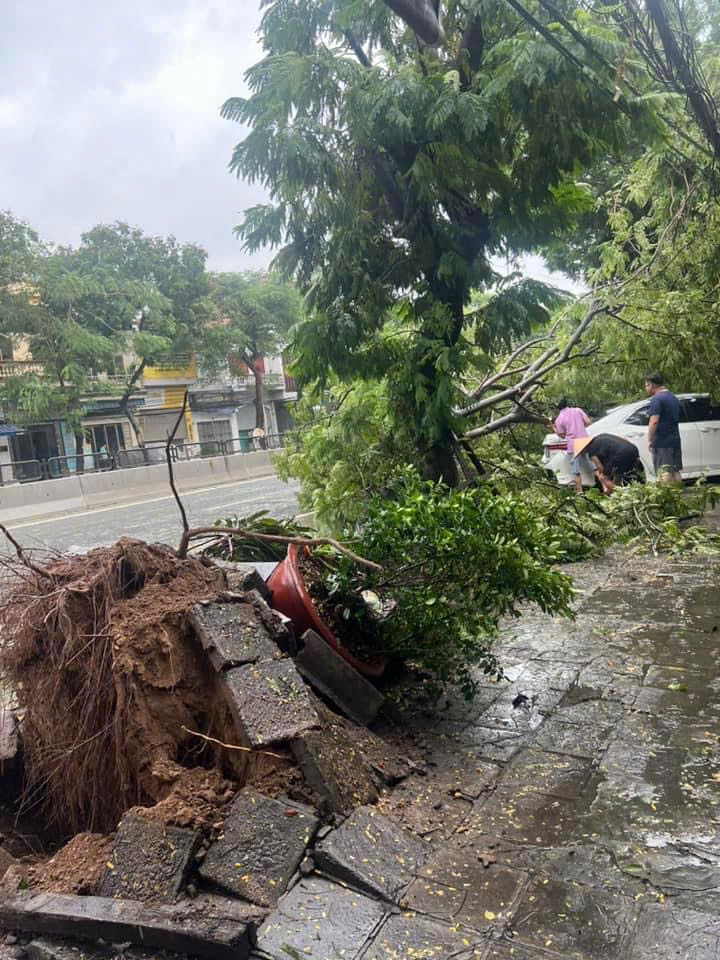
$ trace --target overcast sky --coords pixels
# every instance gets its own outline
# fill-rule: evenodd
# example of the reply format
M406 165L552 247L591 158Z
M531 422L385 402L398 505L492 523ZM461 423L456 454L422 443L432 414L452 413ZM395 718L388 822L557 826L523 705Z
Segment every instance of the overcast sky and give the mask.
M181 240L198 242L208 250L210 268L232 270L266 265L270 252L249 259L231 232L244 208L263 199L261 188L238 181L227 169L233 146L242 136L242 127L221 119L218 111L227 97L245 93L243 72L261 57L256 34L260 17L257 0L50 0L4 0L0 48L0 206L29 221L47 241L75 244L83 231L98 223L122 219L152 234L173 234ZM530 257L528 271L544 279L546 275L539 260Z

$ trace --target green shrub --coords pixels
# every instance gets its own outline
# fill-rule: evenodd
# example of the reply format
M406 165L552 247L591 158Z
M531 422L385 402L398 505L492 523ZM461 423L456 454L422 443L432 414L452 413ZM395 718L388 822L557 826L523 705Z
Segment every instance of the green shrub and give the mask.
M339 593L369 588L397 602L394 611L382 624L379 640L386 652L403 661L428 670L441 682L458 682L469 694L473 687L471 667L480 665L487 673L499 671L491 649L500 617L519 614L518 606L527 601L546 611L570 616L571 579L551 567L560 557L560 545L554 531L515 493L494 494L487 486L455 491L421 481L407 470L394 484L389 498L373 497L353 548L383 566L383 575L369 575L342 558L333 584Z

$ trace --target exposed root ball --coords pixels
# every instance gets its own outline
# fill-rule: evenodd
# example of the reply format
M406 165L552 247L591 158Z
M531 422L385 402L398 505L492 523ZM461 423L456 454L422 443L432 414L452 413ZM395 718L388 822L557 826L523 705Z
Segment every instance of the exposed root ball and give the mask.
M170 548L124 539L112 547L94 550L85 556L66 558L48 566L51 580L26 569L0 607L0 672L17 695L23 717L28 799L42 804L47 817L66 831L112 831L126 808L159 800L168 792L160 771L195 750L194 763L208 763L208 748L189 741L181 727L205 731L226 740L232 738L231 721L217 689L217 681L187 625L187 613L197 601L215 598L222 589L221 575L194 559L179 561Z

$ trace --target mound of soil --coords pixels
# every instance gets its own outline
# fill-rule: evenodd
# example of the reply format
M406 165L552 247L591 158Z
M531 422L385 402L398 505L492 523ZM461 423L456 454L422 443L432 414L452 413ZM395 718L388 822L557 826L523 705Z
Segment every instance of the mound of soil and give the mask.
M93 895L103 875L112 847L112 839L103 835L88 833L79 833L47 861L32 866L28 873L28 881L31 888L36 891L83 895Z

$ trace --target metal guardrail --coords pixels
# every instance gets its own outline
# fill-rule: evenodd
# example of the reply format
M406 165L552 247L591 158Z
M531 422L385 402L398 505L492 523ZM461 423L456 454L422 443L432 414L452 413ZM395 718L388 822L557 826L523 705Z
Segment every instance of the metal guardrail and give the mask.
M46 474L44 467L44 463L38 460L25 460L23 461L17 461L0 465L0 484L4 485L14 483L20 483L33 481L42 479Z
M111 454L87 454L83 453L70 456L50 458L43 464L46 468L47 477L51 478L66 477L76 475L110 470L114 468L114 461Z
M63 457L53 457L46 460L29 460L0 464L0 485L64 477L166 463L166 443L153 443L145 446L121 450L113 454L79 454ZM271 434L261 438L243 437L221 440L211 440L196 442L177 442L171 446L171 456L174 462L178 462L255 452L261 450L273 450L283 448L284 434Z

